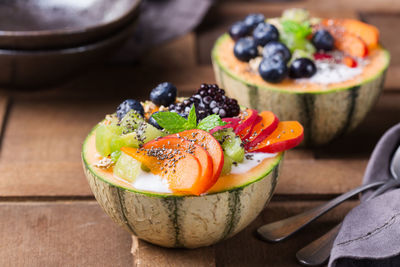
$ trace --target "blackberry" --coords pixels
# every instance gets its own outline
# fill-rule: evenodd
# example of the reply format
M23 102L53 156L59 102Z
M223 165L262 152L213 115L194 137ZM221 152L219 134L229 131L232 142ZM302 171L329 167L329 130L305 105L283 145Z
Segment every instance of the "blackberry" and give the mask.
M233 117L239 115L240 108L236 99L232 99L226 96L224 90L219 88L216 84L202 84L200 88L195 94L179 103L169 105L169 110L177 113L183 116L188 114L192 105L195 105L197 118L199 120L201 120L208 116L212 114L218 114L221 118L228 117Z

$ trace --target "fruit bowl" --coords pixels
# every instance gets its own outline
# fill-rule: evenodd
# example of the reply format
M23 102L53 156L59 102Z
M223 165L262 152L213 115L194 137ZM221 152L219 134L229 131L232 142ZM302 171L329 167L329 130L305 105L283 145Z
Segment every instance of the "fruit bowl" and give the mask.
M277 55L268 54L267 47L271 47L274 42L285 42L289 48L291 43L284 38L291 40L281 34L286 31L282 21L294 24L293 20L298 19L304 15L304 11L294 10L289 10L290 19L284 21L284 15L280 18L265 19L261 14L255 14L262 18L259 23L275 25L281 35L280 39L267 43L257 44L256 28L253 32L253 36L239 38L240 26L245 24L246 20L254 21L258 17L249 15L245 20L231 27L231 33L222 35L216 42L212 51L212 61L216 80L220 86L225 88L228 95L238 99L241 105L260 110L271 110L280 118L286 120L297 120L304 126L305 130L304 144L308 146L316 146L328 143L352 130L360 123L377 100L382 89L390 58L389 53L378 44L379 31L374 27L355 20L325 20L310 18L307 22L321 21L310 28L300 43L305 44L302 49L294 48L286 49L289 54L289 58L285 59L279 54L280 60L285 61L289 60L291 51L292 58L285 64L280 65L273 63ZM315 63L320 62L342 67L345 76L361 71L346 79L328 82L329 76L317 82L312 76L319 72L320 68L316 69L314 63L309 63L308 74L306 68L301 66L296 69L296 63L310 62L310 57ZM333 50L324 51L322 45L316 51L310 40L310 35L320 31L329 32L336 38ZM295 25L301 28L304 22L300 22ZM248 40L235 42L235 38ZM258 52L264 46L262 56ZM256 44L251 46L253 38ZM283 67L274 69L274 65ZM241 46L237 46L239 42L243 42ZM303 73L295 72L303 69ZM318 46L313 40L313 45ZM247 45L247 50L243 49Z
M190 98L176 98L177 88L170 83L162 83L152 90L148 101L140 102L134 99L127 99L118 106L115 113L107 115L89 134L84 142L82 152L83 167L91 189L100 205L114 221L139 238L164 247L180 247L193 248L207 246L230 237L240 231L254 220L268 203L274 192L284 151L297 145L303 140L303 128L297 121L280 121L271 111L258 112L250 109L241 110L236 100L226 97L224 90L215 85L202 84L200 89Z
M82 157L85 173L91 189L97 201L103 209L114 221L132 234L139 238L154 244L165 247L179 247L194 248L211 245L234 235L243 229L255 219L268 203L273 194L277 182L279 169L283 154L265 162L246 176L243 182L227 190L199 196L179 196L168 194L159 194L136 190L127 183L116 179L106 173L92 167L97 160L94 155L95 143L94 130L86 138L83 146Z

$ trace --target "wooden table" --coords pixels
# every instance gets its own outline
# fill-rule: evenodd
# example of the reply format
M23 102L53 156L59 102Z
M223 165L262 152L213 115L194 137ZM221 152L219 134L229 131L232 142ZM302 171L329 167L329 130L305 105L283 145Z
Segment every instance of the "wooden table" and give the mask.
M346 0L326 1L310 0L306 1L263 2L259 1L242 2L234 1L223 1L212 8L201 25L194 31L154 50L138 65L105 64L96 68L67 84L52 90L33 93L17 93L3 92L0 101L1 148L0 165L0 266L243 266L296 266L295 255L296 251L340 221L346 213L359 202L354 198L328 214L289 240L278 244L267 244L253 237L254 230L260 225L301 212L360 184L369 155L380 136L391 126L400 121L400 38L398 28L400 24L400 1ZM378 26L381 30L383 44L392 52L392 60L384 90L376 106L359 128L351 134L332 144L315 150L293 150L288 153L275 195L271 203L257 220L235 237L213 246L194 250L176 250L160 248L135 239L115 225L102 211L95 201L84 176L80 160L80 152L83 139L94 124L103 118L104 114L113 112L119 102L128 97L142 99L147 98L148 93L158 82L169 81L175 83L183 95L190 95L202 82L215 83L210 62L210 49L216 37L226 29L230 23L245 16L249 12L261 12L269 16L279 15L282 9L292 6L302 6L310 8L315 15L342 17L359 17Z

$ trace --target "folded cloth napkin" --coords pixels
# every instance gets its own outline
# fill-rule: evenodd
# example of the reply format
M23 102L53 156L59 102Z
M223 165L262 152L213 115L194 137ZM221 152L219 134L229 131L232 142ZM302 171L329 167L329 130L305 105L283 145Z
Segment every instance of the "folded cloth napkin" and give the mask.
M367 196L372 192L364 193L361 199L361 204L355 208L345 217L340 231L334 243L329 263L330 267L353 266L400 266L400 189L396 189L370 200L366 200ZM400 144L400 123L387 131L379 141L374 150L369 161L364 177L363 184L377 181L391 179L389 167L392 157L395 151Z
M196 27L202 20L204 16L213 2L212 0L143 0L140 9L139 21L136 29L132 36L112 59L112 61L125 62L131 62L135 60L147 50L164 42L187 33Z

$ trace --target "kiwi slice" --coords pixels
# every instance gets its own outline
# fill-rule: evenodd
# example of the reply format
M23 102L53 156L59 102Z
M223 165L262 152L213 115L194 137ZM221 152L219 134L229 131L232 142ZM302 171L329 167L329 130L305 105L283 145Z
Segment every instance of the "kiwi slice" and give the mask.
M212 134L220 143L224 151L224 154L230 157L233 161L238 162L242 162L244 159L244 155L245 153L243 145L241 140L239 136L238 136L234 133L232 128L225 128L227 129L220 130Z
M130 133L134 131L134 130L138 128L139 124L145 122L143 117L136 111L132 109L122 118L120 122L120 126L124 129L124 133Z
M229 156L224 153L224 164L221 171L221 176L224 175L229 174L231 170L233 161Z

